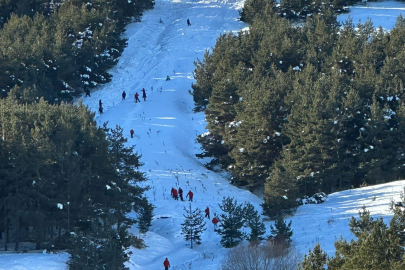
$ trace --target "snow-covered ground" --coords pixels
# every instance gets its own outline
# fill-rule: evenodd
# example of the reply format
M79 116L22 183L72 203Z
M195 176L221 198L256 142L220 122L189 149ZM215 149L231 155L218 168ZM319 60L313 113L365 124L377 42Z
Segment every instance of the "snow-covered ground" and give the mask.
M83 101L91 110L97 112L99 99L103 103L104 115L97 114L97 121L100 125L108 120L110 127L118 125L122 127L130 142L141 155L145 165L140 169L146 173L151 190L146 193L151 202L156 206L155 215L150 232L142 236L148 248L141 250L134 249L127 267L138 270L163 269L163 260L167 256L171 263L171 270L182 269L219 269L226 251L219 243L220 237L214 232L212 223L207 219L207 229L202 236L202 245L190 249L181 234L181 224L184 220L184 208L189 206L188 202L175 201L170 196L171 187L181 187L186 194L191 189L194 193L193 209L197 207L203 210L209 205L212 215L220 211L218 205L223 197L232 196L240 203L251 202L260 212L261 199L244 190L231 186L225 176L206 170L203 166L204 162L195 158L195 154L201 152L195 141L196 135L205 132L204 114L194 114L192 97L188 92L193 81L194 60L203 58L204 52L214 46L219 34L237 30L247 26L238 20L238 10L243 6L243 0L217 1L213 0L189 2L182 0L156 0L156 7L144 15L142 22L129 25L125 34L128 39L128 44L117 66L111 70L112 82L99 88ZM357 213L365 204L374 216L382 216L388 221L392 214L388 210L390 198L398 198L405 181L398 181L392 183L331 194L324 204L302 206L291 219L294 232L293 243L302 256L319 241L330 256L334 251L333 242L341 237L352 238L348 228L349 218ZM57 270L66 269L67 254L0 254L0 270ZM405 10L405 3L387 1L352 7L350 15L356 24L359 20L364 23L367 17L371 17L376 27L380 25L386 29L392 29L398 15ZM141 94L142 87L147 90L147 102L134 103L134 92ZM133 140L129 135L130 128L136 130ZM126 101L121 99L122 90L127 92ZM338 20L346 20L348 15L341 15ZM186 19L191 21L191 26L187 26ZM266 223L266 228L269 232L270 223ZM135 227L132 233L139 235ZM166 82L166 76L170 76L171 80Z

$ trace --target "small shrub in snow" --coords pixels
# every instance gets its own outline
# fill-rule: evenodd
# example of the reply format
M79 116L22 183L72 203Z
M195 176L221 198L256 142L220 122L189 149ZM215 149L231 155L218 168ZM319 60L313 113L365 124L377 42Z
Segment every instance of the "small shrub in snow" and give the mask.
M322 203L326 201L327 195L323 192L319 192L310 197L306 195L296 200L298 205L313 204L317 204Z

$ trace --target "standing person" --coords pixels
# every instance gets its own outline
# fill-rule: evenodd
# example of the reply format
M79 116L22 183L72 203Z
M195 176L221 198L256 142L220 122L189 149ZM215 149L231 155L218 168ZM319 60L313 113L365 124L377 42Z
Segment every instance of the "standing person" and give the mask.
M180 196L181 201L184 201L183 196L183 191L180 186L178 190L179 198Z
M191 190L187 193L186 198L189 197L189 201L191 201L192 203L193 199L193 193Z
M210 219L210 211L208 205L207 208L205 210L205 217L209 219Z
M102 102L100 98L99 103L99 107L102 107Z
M103 107L101 105L99 108L99 113L102 114L103 114Z
M140 103L139 96L139 95L136 91L135 98L135 102L136 104L139 100Z
M143 98L145 102L146 100L146 91L143 87L142 91L143 93Z
M131 138L133 138L134 132L134 130L132 128L130 131Z
M174 197L174 190L175 190L172 186L171 192L171 196Z
M126 92L124 91L123 90L122 96L122 100L125 100L126 96Z
M167 75L166 80L166 81L170 81L170 79L169 75Z
M85 91L86 95L85 97L88 97L86 96L90 97L90 90L86 89Z
M163 264L165 268L165 270L168 270L170 266L170 261L169 263L168 258L166 258L164 262L163 263Z
M216 216L212 219L212 223L214 224L214 231L218 230L217 229L217 225L219 221L217 217Z
M173 198L176 200L178 200L178 194L176 189L173 189Z
M187 21L187 25L190 26L191 26L191 24L188 18Z

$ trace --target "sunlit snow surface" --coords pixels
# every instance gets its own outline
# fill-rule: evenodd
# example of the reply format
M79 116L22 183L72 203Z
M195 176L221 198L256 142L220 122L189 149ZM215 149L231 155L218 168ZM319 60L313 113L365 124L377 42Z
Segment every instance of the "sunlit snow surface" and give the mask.
M238 30L247 26L238 20L238 12L244 1L171 1L157 0L154 10L146 12L141 22L129 25L125 34L128 39L128 45L116 67L111 70L112 82L102 86L88 98L83 98L83 102L97 114L97 121L100 125L107 120L110 127L121 126L136 150L140 153L145 164L141 169L146 173L151 190L146 193L151 202L157 207L150 232L142 236L148 247L144 250L132 249L133 253L127 267L134 270L149 270L162 269L164 257L168 257L171 263L171 270L182 269L218 269L226 251L219 244L220 237L214 232L212 223L207 219L207 230L202 237L202 245L189 249L181 233L181 224L184 220L184 207L189 207L189 202L174 201L170 196L170 188L180 185L186 194L190 189L195 193L192 206L204 210L207 205L211 208L211 215L220 211L218 205L224 196L234 196L240 203L249 201L259 210L261 199L244 190L234 188L224 176L207 170L203 167L204 161L195 159L195 154L200 152L199 147L195 142L196 135L206 132L203 113L194 114L192 97L188 92L193 82L194 61L198 58L202 60L205 50L212 48L220 34ZM387 184L331 194L325 203L318 205L308 205L300 207L292 219L293 243L302 255L319 242L331 256L334 251L333 242L341 237L352 238L348 228L348 220L365 204L375 217L383 216L387 222L392 215L388 210L390 198L398 199L405 180ZM0 270L55 270L66 269L67 254L0 254ZM405 8L404 3L389 1L351 7L351 15L355 24L360 20L363 24L369 16L376 27L380 25L387 30L394 26L397 17ZM146 89L148 101L134 104L134 92L141 93L142 88ZM98 103L101 98L104 105L104 115L98 115ZM123 102L120 95L124 89L128 98ZM136 130L133 140L129 135L130 128ZM346 20L348 15L341 15L338 20ZM187 26L186 19L190 19L191 26ZM266 222L266 228L269 232L270 223ZM138 231L134 227L133 233L138 236ZM171 80L166 82L166 76L170 76Z

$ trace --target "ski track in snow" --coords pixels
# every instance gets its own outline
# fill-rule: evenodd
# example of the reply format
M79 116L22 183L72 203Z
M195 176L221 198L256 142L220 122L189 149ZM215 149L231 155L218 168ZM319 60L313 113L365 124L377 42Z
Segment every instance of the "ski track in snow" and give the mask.
M110 72L113 76L111 83L99 86L88 99L83 97L82 102L96 113L96 121L100 125L107 121L110 127L121 126L129 142L142 157L144 164L141 168L148 178L147 185L152 187L146 194L151 202L156 206L154 219L149 232L141 236L148 247L144 250L130 249L133 253L127 265L131 270L162 269L164 257L168 257L171 263L171 270L186 269L202 270L219 269L226 250L219 245L220 237L214 232L212 223L206 219L207 229L202 236L202 245L190 249L181 234L181 224L184 220L183 208L189 206L188 202L174 201L170 196L170 188L181 186L185 194L191 189L194 193L193 209L197 207L203 210L209 205L212 216L220 211L218 204L226 196L236 197L239 203L250 202L260 211L262 200L249 192L230 185L226 175L209 171L203 166L205 161L196 159L195 154L200 152L200 147L195 141L196 136L206 131L203 113L194 114L192 97L188 92L193 82L194 61L198 58L202 60L205 51L211 49L219 35L247 27L238 19L238 11L243 5L243 0L225 1L177 1L157 0L154 9L146 12L141 22L128 25L124 35L128 40L128 46L124 51L118 63ZM324 250L331 256L334 252L333 242L341 237L347 239L352 238L348 226L350 217L356 214L365 204L374 216L382 216L387 222L392 215L388 209L390 198L398 198L405 181L398 181L392 183L332 194L323 205L308 205L300 207L292 218L293 243L302 256L319 241ZM0 270L55 270L66 269L67 254L0 254ZM366 21L369 16L375 24L389 30L394 26L396 18L405 8L403 3L388 1L352 7L350 13L339 16L339 21L345 21L350 14L354 23ZM142 87L147 90L147 102L134 103L134 92L141 94ZM98 102L101 98L105 114L98 114ZM126 101L121 101L121 93L125 90L127 94ZM136 130L133 140L129 135L130 128ZM269 234L270 222L266 222L266 228ZM139 236L136 226L131 231ZM191 26L187 26L186 19L190 18ZM172 80L165 81L167 74Z

